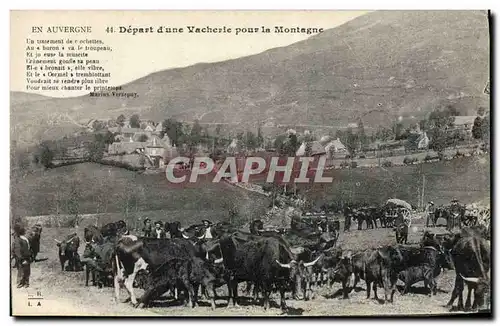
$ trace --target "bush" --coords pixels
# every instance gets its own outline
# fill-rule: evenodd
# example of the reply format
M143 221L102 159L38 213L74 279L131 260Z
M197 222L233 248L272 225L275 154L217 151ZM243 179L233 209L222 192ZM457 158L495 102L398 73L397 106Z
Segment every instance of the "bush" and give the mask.
M385 167L392 167L393 165L393 163L391 161L387 160L386 160L382 162L382 166Z
M424 161L429 161L439 159L439 155L433 155L429 153L428 153L424 159Z
M354 161L352 162L351 163L351 168L357 168L358 167L358 163Z
M410 157L406 156L403 161L403 164L408 165L418 162L418 159L415 157Z
M345 168L349 167L349 163L347 161L343 161L342 163L341 161L340 168Z
M362 154L359 154L359 158L362 159L366 158L366 155L364 153L360 153Z
M454 158L463 157L466 155L459 150L457 150L454 156Z

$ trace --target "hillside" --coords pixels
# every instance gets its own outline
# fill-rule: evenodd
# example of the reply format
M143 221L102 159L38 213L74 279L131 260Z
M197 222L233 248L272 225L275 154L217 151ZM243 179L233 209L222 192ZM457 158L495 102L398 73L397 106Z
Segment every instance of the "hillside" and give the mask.
M148 175L92 163L77 164L18 176L11 174L11 183L16 186L11 187L11 201L12 213L17 216L26 216L54 214L68 214L76 210L80 214L113 213L126 217L144 217L147 213L149 217L165 220L200 221L204 218L215 220L225 220L231 207L236 207L238 214L238 218L244 221L261 216L266 210L269 204L269 199L261 195L251 193L225 183L213 183L209 180L200 177L199 182L176 185L169 183L164 175Z
M39 101L48 100L52 100L52 98L45 96L37 94L22 92L11 92L10 95L10 105L12 106L25 103Z
M246 124L273 122L282 124L335 125L341 126L362 116L366 127L388 124L399 115L421 116L440 104L455 104L463 113L473 114L478 106L488 106L488 97L482 92L489 77L489 42L488 19L486 12L469 11L382 11L366 14L338 27L286 47L271 49L260 54L217 63L203 63L184 68L172 69L154 73L124 85L124 92L138 92L139 98L132 99L80 97L14 104L11 108L11 125L30 125L35 129L45 124L60 125L66 128L72 125L65 114L78 121L85 118L115 117L122 113L126 114L139 113L141 117L157 120L172 117L188 120L198 118L205 122L226 122ZM23 127L18 127L18 138L30 137ZM46 116L47 108L53 116Z

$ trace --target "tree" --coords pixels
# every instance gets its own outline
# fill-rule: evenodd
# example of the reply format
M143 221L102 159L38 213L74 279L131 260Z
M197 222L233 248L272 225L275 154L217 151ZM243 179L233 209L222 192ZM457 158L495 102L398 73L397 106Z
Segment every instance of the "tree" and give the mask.
M75 218L74 223L74 227L78 227L79 223L79 217L78 217L80 210L80 206L79 206L81 195L79 190L79 186L75 180L71 184L69 194L65 204L65 209L68 214L73 215L74 215Z
M125 123L126 119L126 117L122 114L117 117L116 122L119 126L123 127Z
M357 150L359 142L358 134L353 132L353 128L349 128L345 131L338 131L337 133L340 137L341 142L345 145L351 156L354 156Z
M488 115L483 119L482 126L482 140L484 141L486 148L489 148L490 140L490 116Z
M431 130L431 140L429 145L429 149L430 148L434 150L438 153L440 159L442 159L444 154L444 150L447 146L447 134L445 130L441 128L436 127Z
M258 142L257 138L251 131L247 131L246 134L246 146L247 148L252 150L258 147Z
M273 145L276 150L280 150L282 149L287 138L287 136L283 134L282 135L278 135L275 139L274 138Z
M105 134L95 134L92 142L87 143L86 148L87 151L86 156L87 159L92 162L96 162L100 161L103 157L106 150L108 144L112 143L112 139L114 139L113 133L107 133Z
M199 144L201 143L202 133L202 128L198 120L195 120L195 121L191 130L190 135L189 143L194 146Z
M281 147L280 152L288 156L295 156L297 150L300 146L297 135L294 133L290 133L285 139Z
M144 168L146 161L145 156L144 154L140 154L139 159L139 165L142 167L140 168Z
M141 134L138 139L139 142L146 142L148 140L148 136L145 134Z
M130 127L133 128L140 128L140 119L138 114L135 114L130 117Z
M183 143L185 139L184 132L183 123L179 122L174 119L165 119L162 125L163 127L161 134L162 139L166 133L172 144L172 145L177 146L177 147Z
M263 138L261 127L259 126L257 130L257 140L256 138L257 143L257 147L263 147L264 145L264 136Z
M52 166L52 161L54 157L54 153L52 149L46 143L42 143L40 152L38 160L45 168L48 168Z
M474 139L481 139L483 135L483 129L482 125L483 123L483 119L479 116L477 116L474 121L473 127L472 130L472 135Z
M400 140L405 139L407 138L407 134L402 123L398 122L394 127L395 140Z
M360 147L363 148L367 145L368 145L368 137L367 137L364 129L364 125L362 119L360 118L357 123L358 127L357 128L358 139L360 144Z

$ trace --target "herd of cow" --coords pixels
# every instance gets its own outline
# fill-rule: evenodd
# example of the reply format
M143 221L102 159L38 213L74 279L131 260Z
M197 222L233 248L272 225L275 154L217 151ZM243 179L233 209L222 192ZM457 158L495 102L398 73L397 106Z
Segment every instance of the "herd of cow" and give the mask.
M349 216L351 222L357 222L357 229L361 230L364 224L367 229L381 227L394 227L397 223L397 216L389 214L387 205L383 205L379 206L375 205L357 204L359 205L351 204L343 207L344 216ZM478 224L478 216L476 210L467 209L468 205L455 204L457 205L442 205L434 208L429 212L425 213L429 215L425 225L428 227L436 226L438 219L444 219L446 227L451 230L456 227L461 228L464 226L473 226ZM346 227L350 227L350 223L346 223Z
M238 283L246 282L246 294L252 294L255 303L262 296L264 309L270 308L270 294L279 292L281 309L286 310L285 294L289 291L294 299L314 299L316 286L327 285L330 289L335 281L341 283L343 298L347 298L361 279L366 282L366 298L371 298L371 289L378 300L377 288L383 288L385 302L393 302L398 279L406 284L400 293L404 295L415 282L423 281L430 296L437 294L436 278L444 268L456 270L455 286L447 306L451 307L458 297L458 309L464 310L481 308L490 289L490 239L488 230L481 226L466 227L455 233L435 234L426 231L417 246L395 244L355 252L340 248L337 244L339 224L324 228L327 232L314 230L298 231L294 228L284 231L264 230L262 221L258 220L251 223L249 232L241 231L226 223L216 223L211 228L212 239L204 238L203 226L195 225L181 230L179 222L167 223L165 227L171 238L148 238L131 235L124 220L110 223L100 228L93 226L86 227L84 233L85 249L81 259L78 253L81 238L75 233L66 236L62 241L56 240L62 270L82 271L85 265L87 286L91 275L93 284L99 286L114 286L114 298L118 303L121 287L125 287L129 295L127 300L137 307L146 307L151 305L164 294L170 291L178 299L183 299L186 306L197 306L200 287L202 296L210 299L211 307L215 309L216 289L225 285L228 291L228 306L239 304ZM37 238L29 237L29 241L38 241L38 245L30 245L31 249L39 250L41 227L37 226ZM462 295L464 284L468 286L467 300L464 307ZM146 292L139 298L135 296L134 288L142 288ZM474 300L471 306L472 291ZM33 260L37 257L34 251Z

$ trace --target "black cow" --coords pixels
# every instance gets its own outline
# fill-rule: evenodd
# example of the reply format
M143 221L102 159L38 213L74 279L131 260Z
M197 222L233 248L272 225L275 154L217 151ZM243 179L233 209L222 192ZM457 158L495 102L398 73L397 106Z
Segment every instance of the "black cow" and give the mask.
M101 228L100 232L103 237L116 237L120 235L125 235L129 233L125 221L121 220L115 222L109 223L105 225Z
M333 270L329 268L329 283L330 289L333 282L340 282L342 285L342 289L343 299L348 299L348 295L351 290L349 287L351 276L354 272L354 268L352 260L352 251L348 251L344 253L339 257L337 255L332 261L332 263L336 261L336 265Z
M353 217L354 216L353 209L351 206L347 205L345 205L343 209L344 223L344 232L346 232L350 231L350 229Z
M206 227L202 224L194 224L184 229L181 236L186 239L204 239Z
M40 242L42 230L42 225L37 223L37 224L33 225L26 233L26 238L28 239L30 247L31 255L31 261L35 263L36 257L40 251Z
M295 278L295 286L293 291L293 295L294 294L298 293L301 288L302 290L304 300L315 299L314 279L315 273L314 266L321 258L321 256L314 261L310 262L305 262L301 259L297 264L296 262L297 275L301 277Z
M166 232L170 234L170 236L172 239L177 238L183 238L181 228L181 224L179 221L176 221L172 222L166 222L164 228Z
M472 231L466 231L459 234L456 234L452 242L452 257L456 272L456 276L455 283L451 298L447 304L448 307L451 307L458 296L458 310L464 310L462 293L464 288L464 281L468 284L469 290L465 307L466 309L470 309L470 295L472 290L476 291L472 308L474 309L483 304L485 291L489 288L489 275L491 263L491 246L489 241L484 238L479 236Z
M93 242L101 244L104 240L103 236L100 229L97 227L92 225L84 228L84 239L87 245ZM109 231L107 231L108 233L109 235ZM108 227L105 228L109 229Z
M358 224L358 230L362 230L362 225L365 220L367 229L372 228L370 229L377 228L377 224L376 219L377 216L371 207L363 207L353 211L353 218L357 220Z
M408 242L408 238L409 228L407 224L401 223L400 224L394 227L395 235L396 239L396 243L401 244L407 244Z
M115 301L117 302L119 298L119 291L122 284L124 284L130 296L130 299L134 305L137 305L137 300L135 295L133 286L135 278L138 272L142 270L146 270L149 266L150 270L155 270L158 266L162 266L169 260L176 258L188 258L196 256L196 250L194 246L190 241L183 239L169 239L139 238L128 235L120 238L117 244L115 254L113 258L112 267L114 277Z
M168 261L152 270L148 268L149 272L147 276L147 284L145 294L141 297L139 307L144 307L149 305L151 301L173 287L180 287L187 291L187 299L186 306L196 307L198 300L197 295L199 286L202 285L209 290L214 291L216 280L214 269L210 264L197 257L190 258L175 258ZM212 309L215 309L215 297L213 295L211 305Z
M102 243L91 242L86 244L83 256L82 261L86 266L86 273L85 286L88 286L89 274L92 274L92 281L93 285L98 285L100 288L104 286L112 286L111 280L113 279L112 268L112 259L114 254L116 241L107 240Z
M374 296L378 301L377 286L383 287L385 291L385 302L393 302L393 298L396 288L396 284L399 272L404 269L404 258L399 247L385 246L377 249L370 249L356 254L352 256L353 267L353 271L355 275L354 289L359 279L364 279L366 283L367 299L370 299L371 289L373 286Z
M264 225L262 221L260 220L255 220L250 223L249 230L250 228L250 233L254 235L265 236L275 236L279 235L284 234L284 230L282 229L264 229Z
M288 248L278 239L271 237L263 237L260 239L247 241L239 239L234 236L225 236L220 239L220 246L222 253L224 265L227 271L227 279L229 294L229 298L228 307L232 299L233 305L237 305L238 294L237 291L239 282L246 281L251 281L262 291L264 299L264 309L269 309L269 304L270 294L273 289L278 289L281 296L280 305L283 310L286 309L285 292L290 284L301 281L296 267L298 263L292 259L293 255Z
M54 239L57 243L60 263L62 271L66 270L65 269L65 263L68 262L67 271L81 271L81 265L80 258L78 253L78 249L80 244L80 239L75 232L65 237L66 238L62 241Z
M442 268L453 269L453 263L451 260L451 255L447 252L443 251L442 246L423 246L422 252L424 264L417 266L412 266L399 273L398 278L406 284L401 294L403 295L407 293L412 285L420 281L424 281L424 286L429 289L429 295L436 294L437 290L437 285L435 279L440 275Z
M88 286L89 275L91 274L92 280L93 285L96 285L96 274L98 270L94 260L97 256L94 251L96 251L92 248L92 244L102 244L104 241L101 231L101 229L92 225L84 228L84 233L85 249L81 260L84 265L85 263L85 286ZM101 288L104 283L100 280L97 283Z

